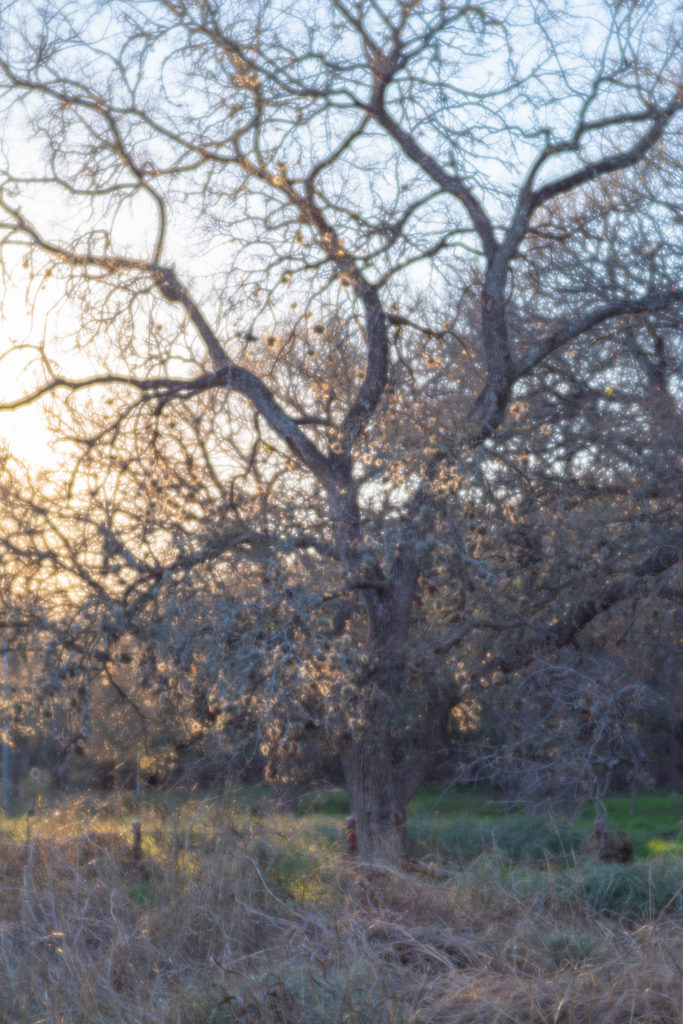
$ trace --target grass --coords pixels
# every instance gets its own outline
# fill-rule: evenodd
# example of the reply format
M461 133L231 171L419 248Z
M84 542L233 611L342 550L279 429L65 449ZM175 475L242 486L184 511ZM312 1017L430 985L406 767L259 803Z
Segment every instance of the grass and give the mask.
M587 806L574 822L549 814L527 815L521 809L505 814L490 793L454 788L446 790L426 788L417 795L411 804L410 832L415 851L422 857L432 851L439 858L447 857L463 863L487 851L498 849L509 859L538 862L549 860L569 860L578 855L592 829L597 810ZM630 797L614 797L606 799L599 813L607 819L610 829L622 829L628 833L633 843L636 859L669 853L683 854L683 795L648 794L638 798L632 815Z
M40 807L34 818L0 819L0 1020L5 1024L448 1024L678 1024L683 1021L683 856L675 850L647 856L648 842L675 829L679 805L671 797L637 809L645 852L632 866L604 865L584 856L573 842L590 828L588 819L573 824L501 814L480 795L420 793L411 816L410 842L453 871L447 880L354 866L343 857L343 821L347 808L340 793L311 795L296 819L267 815L259 792L243 791L224 799L167 794L140 807L121 795L105 801L91 797ZM126 837L137 814L144 822L145 873L132 871L116 843L89 862L73 857L74 837L86 829Z
M634 812L630 812L630 797L611 797L604 801L605 812L611 827L626 830L633 842L636 859L667 852L677 852L683 854L683 794L666 795L662 794L647 794L637 799ZM592 809L586 808L575 825L580 829L590 828L594 815Z

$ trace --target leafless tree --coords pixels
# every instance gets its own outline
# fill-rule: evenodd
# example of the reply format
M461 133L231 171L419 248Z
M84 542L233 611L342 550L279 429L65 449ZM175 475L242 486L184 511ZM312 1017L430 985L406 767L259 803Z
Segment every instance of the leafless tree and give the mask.
M516 672L532 652L566 647L608 609L667 579L681 556L670 503L678 440L671 432L665 494L658 468L624 436L615 450L600 441L610 408L627 418L632 433L650 421L677 423L675 372L680 368L680 31L674 4L596 4L571 14L561 2L458 5L436 0L232 4L189 0L34 5L8 0L2 5L0 75L7 130L0 182L4 264L8 284L24 282L37 311L50 309L35 365L41 379L5 404L9 408L64 391L72 405L86 389L111 396L110 415L87 444L112 444L139 409L153 410L162 432L177 406L213 393L218 436L227 439L222 480L240 479L247 506L263 495L292 516L267 528L308 559L308 581L336 581L346 658L328 655L326 701L341 739L361 858L394 861L399 855L406 805L438 752L464 670ZM611 486L627 506L633 478L646 505L647 522L629 524L630 547L614 558L605 516L569 566L563 537L576 538L577 515L564 527L562 502L572 482L575 510L584 481L591 501L605 511ZM234 447L255 451L245 476L233 463ZM235 504L216 512L224 533L236 518ZM518 591L521 548L526 552L528 594Z

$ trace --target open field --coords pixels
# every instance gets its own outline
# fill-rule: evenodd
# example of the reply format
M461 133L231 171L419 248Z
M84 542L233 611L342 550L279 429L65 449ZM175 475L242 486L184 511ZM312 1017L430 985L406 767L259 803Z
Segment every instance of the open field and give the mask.
M683 864L679 797L641 797L631 818L627 801L610 803L610 827L627 827L635 840L636 862L627 866L600 864L582 850L591 819L569 823L502 813L475 793L425 791L415 800L409 831L410 852L451 872L446 879L350 865L343 855L344 796L334 793L309 798L299 819L270 816L257 789L222 798L164 795L139 807L124 796L74 799L28 816L0 820L0 1019L5 1024L438 1024L680 1024L683 1019ZM131 822L138 815L143 820L143 861L132 861L128 844Z

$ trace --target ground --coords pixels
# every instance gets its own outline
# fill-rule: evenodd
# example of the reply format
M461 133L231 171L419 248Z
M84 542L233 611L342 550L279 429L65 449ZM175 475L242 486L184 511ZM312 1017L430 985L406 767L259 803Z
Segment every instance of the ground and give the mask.
M634 839L636 862L627 866L599 864L581 850L592 823L592 812L574 822L503 812L483 793L429 790L417 795L407 837L413 859L439 867L441 875L365 869L345 858L343 821L347 810L342 793L317 794L304 799L300 818L272 817L261 791L253 788L224 795L167 793L136 804L128 795L76 797L0 823L0 968L0 1020L18 1024L122 1024L329 1024L503 1024L669 1024L682 1018L681 965L683 961L683 859L680 797L639 797L633 817L628 814L629 800L608 802L609 826L625 828ZM73 857L74 840L88 831L122 840L81 861ZM142 818L144 871L134 870L124 852L134 817Z

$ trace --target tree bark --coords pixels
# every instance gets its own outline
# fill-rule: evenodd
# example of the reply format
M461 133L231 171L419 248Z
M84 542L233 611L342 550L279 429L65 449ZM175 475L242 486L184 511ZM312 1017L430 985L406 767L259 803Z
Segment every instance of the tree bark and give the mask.
M406 789L402 779L402 765L396 763L389 732L384 723L367 723L361 734L351 739L345 761L347 784L353 815L356 819L357 841L357 854L360 860L367 863L395 865L405 854Z
M396 864L404 854L404 839L407 802L414 791L413 767L403 730L407 726L400 706L406 695L406 659L412 611L419 571L413 545L405 542L397 551L390 573L384 578L379 564L372 569L372 575L383 579L380 589L371 588L361 592L367 618L367 670L358 683L359 700L357 720L353 724L345 758L345 768L352 813L356 820L358 856L361 860L372 863Z
M358 706L345 752L344 763L352 814L356 821L358 858L366 863L397 864L405 856L405 828L407 804L429 773L443 741L449 712L454 702L454 692L444 692L436 681L421 680L417 688L408 663L412 612L419 572L414 546L407 542L399 548L384 587L363 592L367 618L367 668L363 677L357 681Z
M357 853L360 860L367 863L396 865L406 856L405 827L408 803L427 778L444 743L449 715L456 698L453 693L432 691L421 694L422 707L408 722L401 709L393 706L403 700L402 687L398 685L394 694L378 700L374 695L366 709L363 724L351 737L345 753L345 772L352 813L356 823Z

